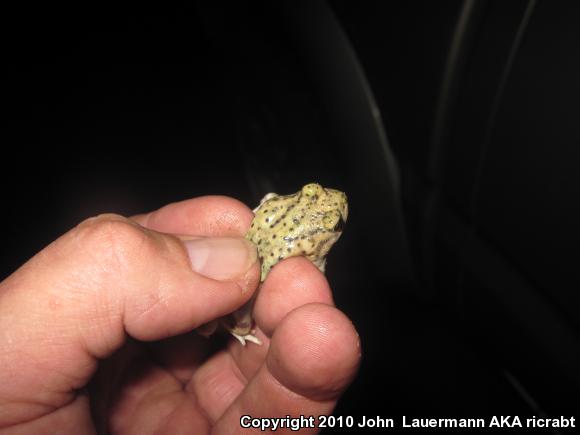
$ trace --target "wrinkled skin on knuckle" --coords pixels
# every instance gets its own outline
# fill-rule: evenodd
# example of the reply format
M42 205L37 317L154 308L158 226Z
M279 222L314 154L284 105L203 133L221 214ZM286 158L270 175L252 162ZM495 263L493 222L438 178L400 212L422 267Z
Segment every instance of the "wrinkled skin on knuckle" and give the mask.
M121 341L128 309L134 311L139 309L134 300L140 300L135 293L140 290L148 301L155 300L159 297L155 294L156 269L153 265L160 248L159 241L152 233L133 222L121 216L107 214L86 220L77 226L69 235L69 243L65 243L69 255L75 256L79 266L76 274L61 284L69 288L68 294L79 300L74 304L79 310L82 303L85 318L94 319L89 329L81 331L88 348L92 348L91 353L101 356L105 355ZM110 335L113 330L118 331L108 340L105 331Z
M156 237L152 232L121 216L115 215L101 215L83 222L76 228L75 241L79 248L88 253L96 273L95 284L100 287L116 299L121 299L120 303L124 306L133 299L135 290L141 290L146 293L156 285L157 275L157 268L154 266L163 249L160 237ZM157 299L154 294L149 299Z
M190 272L187 254L179 238L166 234L159 233L144 228L132 221L116 215L103 215L86 221L79 226L81 244L86 242L96 254L96 260L108 277L108 293L121 298L122 314L124 327L130 333L140 334L145 325L161 313L169 302L173 289L184 273Z
M75 242L82 251L90 253L95 263L105 272L115 273L119 278L132 274L132 269L139 265L138 260L151 253L155 248L153 239L147 230L126 218L113 214L105 214L88 219L75 228Z

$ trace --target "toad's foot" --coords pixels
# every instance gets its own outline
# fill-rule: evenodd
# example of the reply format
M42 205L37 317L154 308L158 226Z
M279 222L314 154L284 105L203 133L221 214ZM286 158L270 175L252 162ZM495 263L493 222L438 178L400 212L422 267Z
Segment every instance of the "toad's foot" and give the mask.
M262 345L262 342L254 335L252 335L256 332L252 330L249 334L241 335L230 331L230 332L244 347L246 344L246 342L251 342L258 345Z

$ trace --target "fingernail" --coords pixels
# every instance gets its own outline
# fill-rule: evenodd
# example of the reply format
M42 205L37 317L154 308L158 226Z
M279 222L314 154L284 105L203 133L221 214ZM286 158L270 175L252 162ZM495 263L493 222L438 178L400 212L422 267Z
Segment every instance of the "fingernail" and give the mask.
M243 238L198 238L200 239L185 240L184 244L189 256L193 270L200 274L213 279L220 280L228 280L242 276L257 260L257 254L255 245Z

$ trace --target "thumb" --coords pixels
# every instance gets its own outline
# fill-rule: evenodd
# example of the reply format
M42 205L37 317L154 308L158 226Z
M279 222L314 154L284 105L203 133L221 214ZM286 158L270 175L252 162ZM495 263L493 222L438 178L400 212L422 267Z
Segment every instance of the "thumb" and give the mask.
M98 359L106 357L122 346L127 334L139 340L156 340L188 331L234 310L246 302L258 284L259 272L255 247L242 238L190 238L186 240L145 229L132 221L118 215L103 215L84 222L54 242L34 257L0 285L0 367L0 410L0 426L33 418L67 403L77 390L86 384L96 369Z

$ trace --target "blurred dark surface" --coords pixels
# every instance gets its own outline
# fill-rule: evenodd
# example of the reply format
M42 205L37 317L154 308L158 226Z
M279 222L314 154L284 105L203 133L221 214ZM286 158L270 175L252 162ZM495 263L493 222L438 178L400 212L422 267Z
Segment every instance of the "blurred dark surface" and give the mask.
M310 180L347 191L351 212L345 233L329 258L328 275L339 305L353 320L361 334L364 356L360 374L337 408L336 415L401 416L567 415L578 410L580 383L579 267L580 129L578 119L580 95L579 10L577 2L461 2L352 2L337 0L330 2L193 2L180 6L146 3L85 5L72 9L52 5L11 10L5 104L9 112L4 133L1 181L3 200L4 253L0 265L3 278L52 240L83 219L105 211L130 215L201 194L225 194L253 205L268 191L291 193Z

